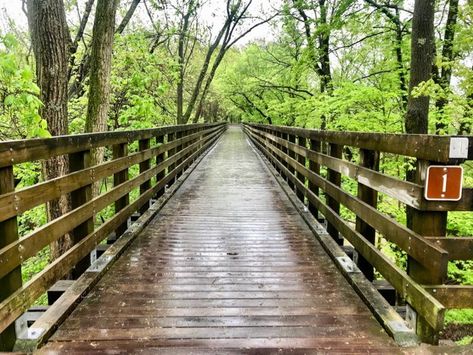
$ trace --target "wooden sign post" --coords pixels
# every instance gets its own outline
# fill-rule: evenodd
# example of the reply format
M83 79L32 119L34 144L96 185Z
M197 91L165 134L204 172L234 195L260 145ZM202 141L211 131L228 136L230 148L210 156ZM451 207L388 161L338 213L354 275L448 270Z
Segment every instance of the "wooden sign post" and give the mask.
M461 199L462 193L463 167L459 166L435 166L433 165L428 167L426 180L425 193L425 199L439 201L457 201Z

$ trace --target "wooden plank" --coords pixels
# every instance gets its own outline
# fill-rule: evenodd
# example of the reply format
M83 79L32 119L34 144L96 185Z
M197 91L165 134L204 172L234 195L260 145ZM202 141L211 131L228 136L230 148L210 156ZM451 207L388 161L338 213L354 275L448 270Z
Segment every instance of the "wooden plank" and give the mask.
M156 158L156 165L160 164L164 161L165 157L165 152L163 151L162 153L157 155ZM165 135L161 135L157 137L156 138L156 143L158 147L159 147L164 144ZM156 183L158 183L164 178L165 174L165 170L160 171L156 176ZM162 189L157 192L156 197L157 198L158 198L164 194L164 189ZM195 132L190 136L195 137Z
M163 181L151 188L132 203L125 207L118 213L104 223L92 233L82 239L70 249L40 272L29 281L3 301L0 304L0 332L4 331L16 318L20 315L46 290L65 274L81 260L90 253L93 248L119 225L120 225L133 213L147 201L170 180L174 178L175 172L184 167L187 162L192 160L195 156L190 156L176 168L174 173L167 176ZM216 132L211 136L206 137L207 141L201 149L193 154L197 155L214 142L220 132ZM177 154L169 160L173 162L179 158L181 154L185 154L190 147Z
M378 152L361 149L360 152L360 165L368 169L377 170L379 169L379 160L380 156ZM359 199L376 209L377 207L377 201L378 195L376 190L370 188L358 182L358 189L357 194ZM356 230L370 242L375 245L376 230L357 216L356 219ZM363 256L359 256L357 264L360 269L368 280L373 281L374 279L374 271L373 267Z
M441 303L448 309L469 309L473 308L473 285L424 285L424 288L429 292Z
M22 286L22 280L21 265L17 265L16 267L0 277L0 302L8 298L13 293ZM18 232L17 217L12 217L0 223L0 248L15 242L19 239ZM14 190L15 186L14 181L13 166L8 166L6 167L0 168L0 194L6 193ZM12 325L4 329L0 330L0 351L12 351L16 338L15 326Z
M312 159L308 159L309 161L309 170L315 174L320 175L320 164L319 164ZM320 152L321 145L319 141L311 139L310 141L310 145L309 149L312 151L316 152ZM319 196L319 190L318 186L311 181L309 181L308 184L308 188L311 192L317 196ZM319 219L318 211L315 206L311 203L309 201L309 205L308 208L312 215L317 219Z
M420 158L427 160L446 163L450 161L449 155L450 141L450 136L427 135L421 134L395 134L375 133L317 130L283 126L254 124L245 123L245 125L259 129L269 127L273 131L296 135L311 139L342 145L351 146L364 149Z
M151 168L151 162L149 159L144 161L139 164L139 173L141 174L145 172L149 169ZM139 140L139 150L142 151L148 150L150 147L150 139L141 139L143 140ZM151 186L151 180L146 180L145 182L140 185L140 194L142 194L148 190ZM143 205L140 209L140 213L143 214L149 207L149 201Z
M112 146L113 160L125 157L128 155L128 143L123 143ZM113 179L114 187L115 187L125 182L129 179L129 174L128 167L114 174ZM129 194L127 194L115 201L115 213L117 213L129 204ZM125 231L128 228L127 223L124 223L115 230L116 238L120 237Z
M117 159L92 167L75 172L22 189L22 190L0 195L0 221L17 215L48 201L59 197L64 194L90 184L120 171L125 167L141 163L142 161L163 153L168 149L176 147L180 142L176 141L169 144L167 144L144 151L131 154L127 157ZM216 132L219 127L208 130L209 133ZM194 139L198 136L186 137L182 140Z
M107 146L123 143L128 143L137 140L151 138L157 135L185 131L191 129L201 127L206 128L222 126L226 123L212 123L210 124L195 124L172 126L167 126L153 129L92 133L63 136L57 136L49 138L10 141L0 142L0 167L8 166L14 164L18 164L23 162L46 159L54 156L74 153L98 147Z
M421 236L434 236L445 237L447 224L447 212L420 211L408 207L406 211L407 213L407 226ZM447 278L447 270L431 269L416 259L408 256L407 265L408 274L417 282L423 284L441 284L445 282ZM430 325L423 315L417 315L416 324L416 332L422 341L432 344L438 344L439 340L439 335L435 328ZM416 164L416 169L414 173L415 182L420 185L424 185L425 181L426 171L431 162L417 159Z
M71 235L72 243L77 244L94 230L95 213L99 211L93 211L87 218L79 223L73 223L65 232L72 231ZM91 151L88 150L69 154L69 168L72 172L91 167ZM92 200L92 184L89 184L71 192L71 209L73 210L86 204ZM90 258L88 255L76 263L72 271L72 278L77 279L90 265ZM49 225L55 225L54 220ZM59 233L56 238L61 236Z
M161 165L156 166L144 173L110 190L106 193L96 197L85 204L55 220L50 222L21 239L7 246L0 250L0 277L11 271L15 267L25 260L36 254L42 248L66 233L79 224L84 222L97 211L101 210L118 199L124 196L131 190L169 166L170 164L174 164L180 157L192 150L194 145L200 144L200 142L196 142L174 156L165 160ZM221 133L218 131L206 138L207 142L214 139ZM170 174L174 178L175 171ZM167 183L172 179L166 179ZM165 185L160 185L162 189Z
M327 174L327 179L330 183L339 188L341 185L341 173L335 170L328 169ZM343 237L339 236L339 233L337 227L329 222L327 222L327 231L332 237L339 245L343 245ZM326 197L327 205L333 211L338 214L340 213L340 200L335 198L329 193ZM329 143L329 154L333 157L341 160L342 158L343 147L344 146L332 143Z
M424 237L432 243L447 251L448 253L449 260L468 260L473 259L473 237Z
M430 325L438 331L442 328L444 315L445 311L445 307L432 296L419 284L403 271L399 269L396 265L379 251L375 246L370 243L360 234L351 228L351 226L336 213L326 206L319 197L307 190L306 195L326 218L334 225L338 227L340 232L380 273L392 284L402 297L406 299L416 310L419 314L423 315ZM280 164L280 168L284 169L288 177L297 185L302 188L301 184L294 175L290 174L288 170ZM255 135L253 142L261 149L265 149L260 142Z
M288 134L287 139L288 142L294 144L295 144L296 136L292 134ZM295 158L295 154L294 151L290 150L289 149L287 153L289 157L293 159ZM295 172L294 168L290 165L288 165L288 169L291 174L294 174ZM290 188L294 190L295 189L295 185L289 180L288 179L288 184ZM266 152L268 159L270 159L269 154L270 154L267 150Z
M298 145L304 148L306 148L307 143L307 139L303 137L298 137L297 140ZM306 159L304 155L297 154L297 160L301 165L305 166L306 164ZM304 190L297 190L296 194L299 199L303 202L304 202ZM297 174L297 178L301 181L301 183L305 185L305 183L306 179L304 175L298 172Z

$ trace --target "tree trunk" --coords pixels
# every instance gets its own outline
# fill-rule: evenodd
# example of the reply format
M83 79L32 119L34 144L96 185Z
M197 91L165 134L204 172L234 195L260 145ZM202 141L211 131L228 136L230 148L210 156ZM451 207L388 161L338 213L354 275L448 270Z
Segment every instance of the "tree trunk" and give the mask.
M411 56L409 92L407 113L405 119L405 125L406 133L428 133L429 96L412 97L412 92L413 88L417 87L421 82L428 81L431 77L433 61L434 35L434 28L435 0L416 0L415 5L412 23Z
M28 22L36 64L36 72L37 82L40 89L40 97L43 104L40 110L40 115L47 121L49 133L54 136L68 134L68 120L67 105L68 99L67 90L70 40L63 0L28 0L27 4L28 16ZM46 181L68 173L68 161L63 155L47 160L43 166L43 171ZM50 201L47 205L47 216L49 221L57 218L68 211L69 205L67 195L57 200ZM53 259L63 254L70 246L70 237L66 235L51 245L51 258Z
M457 20L459 0L449 0L449 10L445 30L442 52L442 65L438 79L438 83L444 91L448 91L450 86L452 71L452 64L450 63L454 60L453 44L455 33L455 29ZM444 133L448 133L448 125L445 121L444 113L444 109L448 102L447 97L441 97L435 102L439 113L439 119L436 123L436 134Z
M97 4L93 30L92 44L90 60L91 60L90 73L88 103L85 130L87 132L102 132L107 131L107 121L110 104L110 82L112 59L113 42L115 30L115 18L118 0L98 0ZM104 148L97 148L92 151L92 165L97 165L103 162L104 152ZM93 185L93 196L97 196L99 192L100 181Z
M118 3L118 0L98 0L93 30L90 74L89 93L85 132L101 132L107 130L107 117L109 108L110 94L110 82L112 58L112 51L115 28L115 16Z
M176 119L177 124L182 124L186 123L183 119L183 106L184 86L185 68L184 70L185 62L185 52L186 40L188 37L190 18L194 10L194 0L189 0L187 11L183 14L182 19L182 23L179 29L178 46L178 60L179 72L176 93L177 116Z

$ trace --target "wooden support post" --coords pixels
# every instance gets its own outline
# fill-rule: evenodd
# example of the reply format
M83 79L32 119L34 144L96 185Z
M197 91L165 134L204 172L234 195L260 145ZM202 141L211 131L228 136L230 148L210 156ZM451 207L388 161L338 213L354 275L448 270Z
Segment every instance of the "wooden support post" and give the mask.
M281 134L279 132L275 131L272 131L273 135L279 138L281 138ZM281 170L279 168L278 164L275 163L275 168L278 173L281 174ZM281 145L276 143L275 146L278 150L281 150ZM276 154L275 155L275 159L281 162L281 161L280 157Z
M360 166L362 166L377 171L379 170L379 161L380 157L379 152L364 149L360 149ZM378 195L377 191L366 186L358 182L358 190L357 194L359 199L376 208L377 206L377 199ZM363 235L367 240L373 244L375 243L376 230L360 218L356 216L356 231ZM374 279L374 270L372 265L364 258L360 255L358 255L358 262L357 264L368 280L373 281Z
M176 135L174 134L176 133L168 133L167 138L167 142L169 143L175 140ZM172 148L174 149L169 149L167 152L167 158L168 158L172 157L175 153L176 152L176 148ZM167 175L169 175L174 169L176 165L177 164L173 163L167 169ZM168 182L168 184L169 186L173 184L174 183L174 179L173 179Z
M288 137L288 141L292 143L295 143L296 139L295 135L289 134ZM289 158L290 157L294 159L295 159L295 154L290 148L288 151ZM291 189L294 190L295 190L295 186L293 182L289 180L288 179L288 184ZM288 170L293 174L295 173L295 169L292 166L288 165Z
M144 173L146 170L150 169L151 165L151 163L150 159L147 159L139 164L139 170L140 174ZM150 148L150 139L142 139L144 140L139 140L139 150L142 151L146 150ZM151 188L151 180L147 180L142 184L140 186L140 195L145 193L145 192ZM140 213L142 214L148 210L149 208L150 201L147 201L140 209Z
M165 153L164 152L162 153L157 155L156 158L156 165L160 164L164 161L165 157ZM156 183L159 183L165 176L165 170L163 170L156 175ZM164 143L164 134L160 136L156 137L156 143L158 146ZM161 188L156 194L156 198L157 198L161 197L164 193L164 188Z
M314 172L315 174L320 175L320 164L317 163L312 160L309 160L309 167L310 171ZM320 141L315 140L311 139L310 142L310 148L311 150L316 152L320 152L321 148L321 146ZM316 219L320 221L319 211L317 209L310 201L309 203L309 207L308 208L311 213ZM318 186L310 181L309 182L308 187L310 191L314 193L317 196L319 196L319 190Z
M307 144L307 139L303 137L298 137L298 145L304 148L306 148ZM296 193L297 197L304 203L305 195L304 191L302 190L297 190ZM301 165L306 166L306 158L302 155L297 155L297 160ZM302 174L298 172L297 175L298 180L301 181L304 186L305 186L306 180L305 176Z
M7 298L18 289L22 287L22 281L21 266L18 266L2 278L0 278L0 302ZM9 244L14 242L19 238L18 233L17 218L16 216L0 222L0 249ZM0 168L0 195L13 191L14 191L14 180L13 167L10 166ZM16 340L15 326L13 323L0 334L0 351L10 351L12 350Z
M112 146L113 159L117 159L128 155L128 143L123 143ZM113 178L114 186L117 186L129 179L129 172L127 168L114 174ZM129 203L129 194L126 194L115 202L115 213L117 213L122 209L126 207ZM127 222L125 222L116 229L115 232L116 238L120 237L127 229ZM111 244L112 240L108 243Z
M91 150L87 150L69 154L69 166L71 172L82 170L91 166ZM71 192L71 208L74 209L81 206L92 199L92 184L90 184ZM73 244L77 244L86 236L93 232L95 216L93 216L72 230L71 236ZM72 278L77 279L90 265L90 258L88 255L76 264L72 271Z
M408 227L421 236L428 236L445 237L447 224L447 212L425 211L420 211L413 208L407 207L408 219ZM443 284L447 277L446 273L442 274L435 273L412 258L408 256L407 272L414 280L421 284L430 285L436 285ZM438 344L439 338L439 334L428 324L424 318L418 315L416 324L417 324L416 334L420 337L421 341L433 344ZM417 160L416 165L415 178L415 182L420 185L424 185L427 169L430 163L424 160Z
M281 138L285 140L288 140L288 135L285 133L281 133ZM287 155L288 151L289 150L285 147L281 147L283 148L281 149L284 154ZM282 175L285 180L288 181L288 179L284 172L281 173L284 175ZM284 161L282 159L283 166L286 167L289 165Z
M185 133L181 131L176 133L176 139L179 139L184 137L185 135ZM177 147L176 152L178 152L182 151L183 147L183 145L181 144ZM176 167L177 166L184 160L184 156L177 161ZM182 172L178 172L176 175L175 180L177 180L182 174Z
M343 245L343 238L339 238L339 233L336 227L330 223L327 223L327 231L332 237L339 245ZM329 152L330 156L337 158L342 158L342 154L343 146L331 143L329 145ZM329 181L337 186L341 186L341 174L333 170L328 169L328 177L327 177ZM331 197L327 195L327 205L335 212L339 215L340 209L340 203Z
M272 163L273 166L276 171L279 171L278 166L276 162L279 159L277 154L274 152L273 151L272 156L273 156ZM268 142L275 147L277 149L279 149L279 144L276 143L272 141ZM274 136L278 136L278 133L269 129L268 128L268 133L274 135Z

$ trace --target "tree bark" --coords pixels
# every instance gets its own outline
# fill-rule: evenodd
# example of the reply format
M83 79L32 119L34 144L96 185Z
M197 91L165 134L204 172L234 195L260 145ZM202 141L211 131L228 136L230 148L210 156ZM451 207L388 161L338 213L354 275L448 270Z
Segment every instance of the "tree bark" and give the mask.
M70 85L68 91L70 97L81 97L84 93L84 88L83 84L86 78L88 77L91 70L91 53L88 51L84 53L84 54L80 62L74 70L72 70L69 79L75 74L75 79ZM120 23L116 31L117 34L122 34L132 17L136 9L140 2L140 0L133 0L125 16ZM97 7L98 10L98 4ZM95 21L94 24L95 27Z
M405 121L405 125L406 133L417 133L424 134L428 133L429 96L425 96L413 97L412 90L421 83L427 81L431 78L434 48L434 26L435 0L416 0L415 3L412 25L410 78L409 89L408 106Z
M118 0L98 0L97 5L93 31L91 55L89 94L85 132L101 132L107 130L107 118L109 109L110 97L110 82L112 58L112 52L115 29L115 16L118 3Z
M53 136L68 134L68 116L67 105L68 99L67 90L70 40L63 0L28 0L27 4L28 16L28 23L36 64L36 76L38 85L40 89L40 98L43 104L40 110L40 115L47 121L49 131ZM68 173L68 161L63 155L47 160L42 168L46 181ZM57 200L50 201L47 205L47 214L48 220L56 219L69 210L68 196L64 196ZM70 237L66 235L51 245L51 258L53 259L63 254L71 245Z
M450 85L452 73L452 62L454 58L453 43L455 35L455 29L457 20L459 0L449 0L449 8L445 30L442 51L442 65L437 82L444 91L448 91ZM448 133L448 125L444 119L444 109L448 102L447 97L440 97L436 102L436 106L438 110L440 119L436 123L436 134L444 133Z
M100 132L107 131L107 121L110 104L110 83L112 59L112 53L115 28L115 18L118 0L98 0L97 4L93 30L92 44L90 60L91 65L90 68L89 91L87 113L85 127L85 132ZM104 152L104 148L92 149L91 161L92 165L97 165L103 162ZM98 181L93 187L93 196L98 196L100 183Z
M189 0L186 12L182 14L181 24L179 29L178 44L178 63L179 69L178 81L176 91L176 97L177 113L176 120L177 124L181 124L186 123L183 119L183 111L184 89L185 66L186 56L186 45L187 39L189 35L189 29L190 19L192 15L195 10L196 5L194 0Z

